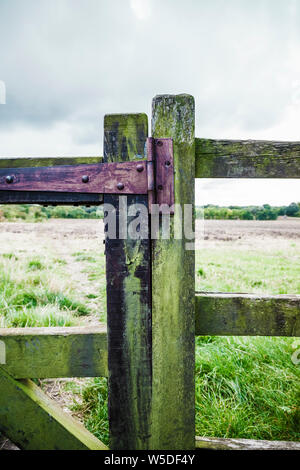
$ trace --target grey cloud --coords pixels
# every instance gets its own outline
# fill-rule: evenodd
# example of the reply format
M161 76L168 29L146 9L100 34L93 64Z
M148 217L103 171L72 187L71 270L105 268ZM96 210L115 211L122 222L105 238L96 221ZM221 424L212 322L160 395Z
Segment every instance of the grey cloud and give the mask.
M294 0L214 0L210 1L202 0L150 0L151 14L147 20L137 20L128 0L15 0L6 1L0 0L0 79L5 81L7 88L7 105L0 108L0 129L22 124L36 128L51 126L58 122L74 124L73 142L82 145L101 140L101 124L104 113L121 112L149 111L151 98L158 93L189 92L195 96L197 107L197 134L203 136L202 129L211 132L236 126L248 131L267 128L278 122L291 99L291 82L297 78L298 70L290 59L291 47L299 47L300 4Z

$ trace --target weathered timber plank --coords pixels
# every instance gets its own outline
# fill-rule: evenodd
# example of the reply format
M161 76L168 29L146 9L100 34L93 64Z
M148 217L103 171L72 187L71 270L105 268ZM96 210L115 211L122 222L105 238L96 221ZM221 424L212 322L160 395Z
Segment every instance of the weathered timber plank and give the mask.
M195 138L196 154L196 178L300 178L300 142L283 142L243 140L223 140L203 139Z
M195 447L199 449L216 450L300 450L300 442L284 441L274 441L258 440L242 439L224 438L220 438L200 437L196 436Z
M31 380L24 380L18 381L13 378L5 371L0 366L0 431L2 432L22 449L27 450L105 450L108 448L90 433L78 422L65 412L55 403L38 387Z
M98 164L65 165L49 167L27 168L16 168L0 169L0 190L15 191L37 191L72 192L101 193L140 194L147 194L147 181L146 162L142 161L138 164L141 165L144 171L137 172L137 162L129 162ZM8 184L6 180L7 176L14 180ZM123 190L119 190L117 186L120 182L123 186ZM82 180L85 175L87 181Z
M229 335L252 336L300 336L300 296L289 296L285 295L277 296L262 296L247 294L205 293L196 293L195 315L196 331L196 335Z
M108 328L109 395L110 448L124 450L149 448L151 393L151 302L150 279L151 262L150 244L147 231L145 239L141 239L142 232L135 241L129 235L123 239L112 239L106 231L107 316ZM145 157L145 145L148 132L147 116L143 114L127 115L106 115L104 123L104 162L132 161ZM121 224L120 205L126 199L128 212L136 203L146 208L146 216L148 221L148 205L147 196L122 196L104 195L104 212L109 212L108 204L115 208L116 213L117 231L127 229L127 225ZM128 223L135 217L128 217Z
M46 192L45 191L41 192L1 190L0 193L0 204L29 204L70 205L99 205L103 203L103 198L102 194L86 193ZM44 157L24 157L6 158L0 157L0 169L28 168L45 167L51 167L65 165L94 164L103 162L103 157L52 157L48 158Z
M96 156L78 157L22 157L6 158L0 156L0 168L3 169L8 168L47 167L51 167L59 165L70 165L89 164L102 163L104 158Z
M194 448L195 432L194 376L195 332L194 307L195 287L195 266L194 251L187 249L186 243L191 241L186 238L174 239L174 228L177 223L180 210L177 205L174 217L172 217L170 230L171 236L170 240L161 239L152 241L152 323L153 358L152 411L152 449L178 449L185 450ZM154 138L173 138L175 181L175 203L184 211L189 204L192 209L194 202L195 156L194 141L194 98L188 95L162 95L154 97L152 111L152 134ZM160 225L160 236L162 231L162 225Z
M108 375L107 356L107 341L106 324L98 327L75 327L61 328L57 327L45 328L16 328L0 329L0 340L5 348L5 363L1 367L15 378L50 378L73 377L95 377Z

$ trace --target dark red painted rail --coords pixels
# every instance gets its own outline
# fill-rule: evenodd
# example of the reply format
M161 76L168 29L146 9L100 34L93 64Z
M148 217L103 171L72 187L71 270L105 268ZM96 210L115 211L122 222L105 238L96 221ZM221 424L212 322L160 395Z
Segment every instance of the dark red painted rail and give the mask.
M123 194L147 194L148 189L146 160L138 162L124 162L120 163L88 164L49 167L0 169L0 191L37 191L93 193L103 194L108 193Z

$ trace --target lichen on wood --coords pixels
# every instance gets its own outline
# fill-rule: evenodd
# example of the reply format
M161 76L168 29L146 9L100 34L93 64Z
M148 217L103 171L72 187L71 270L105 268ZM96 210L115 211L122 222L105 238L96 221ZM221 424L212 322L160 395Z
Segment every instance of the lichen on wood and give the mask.
M300 178L300 142L286 142L264 141L242 140L220 140L197 138L195 139L196 151L196 178Z
M229 335L252 336L300 336L300 296L290 296L286 295L272 296L252 294L201 293L196 293L195 317L196 329L196 335Z
M109 394L110 448L122 450L137 449L135 450L149 449L150 427L151 392L151 307L150 274L151 266L150 239L140 239L135 240L130 238L113 240L106 234L107 315L108 327ZM144 159L146 139L148 134L148 123L146 114L106 115L104 123L104 158L106 162L112 162ZM127 211L133 204L142 204L148 210L147 195L129 195L127 199ZM119 195L104 195L104 203L115 207L117 219L117 231L119 227Z
M171 220L171 240L153 240L152 275L152 337L153 341L152 432L151 445L153 449L193 449L195 431L194 384L194 339L195 335L194 324L194 252L186 250L186 239L174 240L174 219ZM194 180L195 176L194 139L194 100L192 96L184 95L163 95L154 97L152 112L152 134L154 138L173 138L175 182L175 203L180 204L182 209L184 204L194 204Z
M38 387L31 381L26 379L17 381L4 370L0 366L0 431L9 438L22 449L27 450L107 450L106 446L88 431L84 427L81 423L76 420L66 413L54 402Z

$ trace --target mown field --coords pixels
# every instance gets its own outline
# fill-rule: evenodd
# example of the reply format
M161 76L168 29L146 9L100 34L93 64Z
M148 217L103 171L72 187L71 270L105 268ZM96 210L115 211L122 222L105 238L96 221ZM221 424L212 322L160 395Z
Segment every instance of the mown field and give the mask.
M103 239L103 222L99 220L51 219L40 223L0 222L0 327L91 325L106 319L105 279L105 263ZM204 436L231 437L262 439L298 440L300 433L300 368L291 361L294 340L290 338L198 337L196 341L196 434ZM198 291L244 292L278 294L300 294L300 219L283 219L275 221L222 221L212 220L206 221L203 241L200 221L197 226L196 287ZM88 428L108 444L107 401L107 384L105 378L52 381L42 381L41 386L65 408L80 418Z

